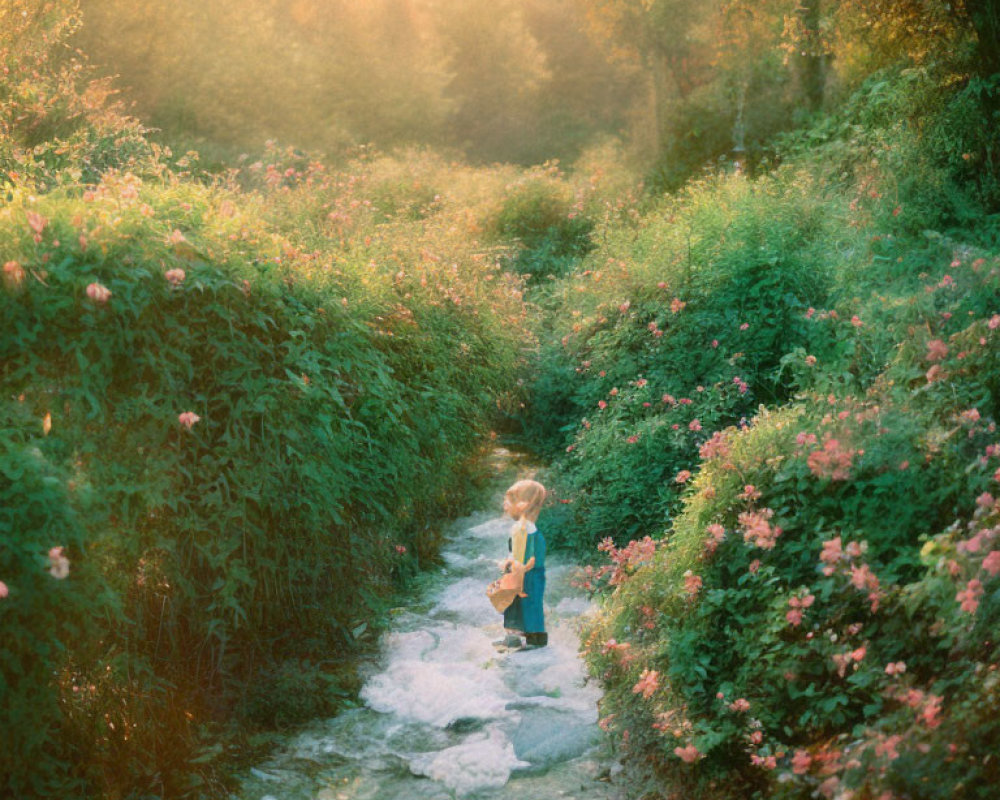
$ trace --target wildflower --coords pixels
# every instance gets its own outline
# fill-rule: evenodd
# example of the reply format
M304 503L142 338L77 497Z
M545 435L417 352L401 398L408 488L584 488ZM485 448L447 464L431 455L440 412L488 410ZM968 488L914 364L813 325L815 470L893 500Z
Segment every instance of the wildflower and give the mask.
M1000 313L991 317L987 324L989 329L993 330L1000 327Z
M48 223L47 219L38 213L28 211L26 214L28 225L33 230L36 235L36 240L37 242Z
M167 239L168 244L177 245L186 242L186 238L180 230L174 229Z
M788 611L785 616L787 621L794 627L799 625L804 617L800 609L793 608Z
M925 356L925 360L932 362L943 360L947 355L949 351L948 345L940 339L932 339L927 344L927 352Z
M983 593L982 582L975 578L968 581L964 590L959 592L956 596L956 601L960 603L961 610L968 613L973 614L978 610L979 600Z
M947 376L940 364L935 364L930 367L925 376L928 382L931 383L942 380Z
M690 479L692 474L689 470L683 469L678 472L675 478L675 482L679 484L684 484Z
M683 747L676 747L673 752L682 760L686 763L693 763L701 757L701 754L693 744Z
M669 394L664 394L661 399L664 404L672 405L676 405L676 401L677 402L673 396Z
M727 441L725 437L720 431L716 431L709 440L702 444L699 450L700 457L704 460L715 458L725 458L730 454L730 449Z
M769 521L772 517L774 512L770 508L759 511L750 511L739 514L738 521L743 530L744 542L763 549L773 549L782 531L780 527L772 526Z
M791 761L793 773L797 775L805 774L808 770L812 762L812 758L806 750L798 749L794 754Z
M696 418L691 421L688 426L690 430L696 432L702 430L701 422Z
M746 484L743 491L739 496L740 499L751 500L758 500L761 496L761 492L756 489L754 485Z
M25 271L17 261L7 261L3 267L3 279L5 284L10 288L18 288L22 283L25 276Z
M904 674L906 670L906 664L902 660L897 662L892 662L886 665L885 670L885 674L891 676Z
M996 550L992 550L982 562L982 566L991 576L995 576L1000 573L1000 551Z
M407 550L406 545L396 544L394 548L396 553L400 555L406 554Z
M739 713L745 712L750 709L750 703L744 698L738 698L727 706L732 711Z
M9 596L9 589L7 585L2 581L0 581L0 599L3 599Z
M180 285L185 280L186 274L184 270L179 268L174 268L165 272L164 277L171 285L176 286Z
M855 327L862 327L864 323L862 321L857 315L853 315L851 319L851 324Z
M88 298L97 303L102 304L106 303L112 294L111 291L98 282L92 282L86 288L86 293Z
M841 537L838 536L830 540L823 542L823 549L820 555L820 561L826 565L823 570L824 575L829 576L833 574L837 562L841 560L844 556L842 549L842 544Z
M603 410L607 407L607 402L604 400L600 400L598 403L598 407Z
M754 766L758 766L766 770L771 770L775 769L777 765L776 760L776 756L772 755L768 756L761 756L754 753L751 757L751 762Z
M746 330L750 327L749 323L745 322L739 326L739 330L741 331L745 331Z
M941 710L942 697L934 695L928 695L927 701L920 715L920 717L929 728L936 728L940 723L938 716Z
M639 439L639 435L632 435L628 437L627 436L626 442L632 444L637 443Z
M863 564L859 567L851 565L851 583L856 589L861 590L876 588L878 587L878 579L867 564Z
M200 421L200 416L193 412L187 411L178 415L178 419L179 423L189 430L193 427L194 424Z
M993 506L995 502L994 497L988 492L984 492L976 498L976 505L981 508L989 508Z
M670 308L672 313L679 313L686 306L686 302L682 301L675 297L671 302Z
M808 320L808 318L812 318L816 312L815 308L811 307L809 307L805 313L805 316Z
M837 439L830 438L826 441L821 449L813 451L807 458L807 464L810 470L815 476L835 480L844 480L848 479L856 451L841 445Z
M700 590L703 584L702 578L694 573L690 570L688 570L683 574L685 590L692 599Z
M718 348L719 344L719 342L717 339L713 339L711 343L712 348L714 349Z
M706 530L709 535L705 545L706 551L710 553L714 552L725 538L725 528L720 524L716 523L708 526Z
M49 571L53 578L60 580L65 579L69 573L70 562L64 553L64 548L60 546L51 548L48 553L49 562L50 564Z
M816 434L801 432L797 434L796 439L797 444L802 445L815 444L817 440Z
M761 566L761 562L758 558L749 563L748 570L750 574L756 574Z
M632 689L633 693L641 693L644 699L649 699L659 687L659 683L658 672L654 670L644 669L640 676L639 680Z

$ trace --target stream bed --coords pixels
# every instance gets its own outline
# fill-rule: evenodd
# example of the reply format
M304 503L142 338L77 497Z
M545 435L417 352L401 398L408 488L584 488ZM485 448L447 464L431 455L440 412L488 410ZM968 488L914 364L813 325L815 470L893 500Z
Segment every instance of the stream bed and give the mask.
M587 684L584 665L578 655L580 619L593 611L590 602L569 584L575 566L552 555L547 559L546 618L550 646L533 650L501 652L492 644L503 637L502 619L483 594L486 584L498 575L497 562L505 556L511 521L496 514L480 514L455 523L443 553L444 566L410 607L396 610L390 632L383 637L378 658L367 667L361 700L365 705L304 727L243 777L237 800L440 800L518 797L528 800L609 800L620 797L607 777L617 768L603 746L603 736L597 725L600 690L595 681Z

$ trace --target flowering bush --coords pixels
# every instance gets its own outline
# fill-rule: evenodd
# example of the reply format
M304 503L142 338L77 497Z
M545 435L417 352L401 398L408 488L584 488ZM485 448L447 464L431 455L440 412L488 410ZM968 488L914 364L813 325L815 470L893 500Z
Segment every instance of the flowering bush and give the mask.
M196 789L189 782L208 760L198 749L204 727L225 714L280 722L301 717L293 673L321 653L350 655L391 591L436 556L441 521L462 497L469 460L477 456L499 406L511 403L526 334L520 287L451 216L396 220L365 212L363 181L314 164L246 194L235 185L206 187L176 174L164 181L111 170L96 183L38 192L39 186L16 185L0 222L3 404L0 419L4 540L18 545L0 550L0 621L13 644L0 653L0 675L13 722L5 727L0 769L13 793L123 794L156 783L158 791L177 796ZM355 219L323 218L298 230L295 214L336 200L341 192L358 201ZM327 687L330 708L344 696L311 666L302 683ZM332 683L351 682L340 663Z

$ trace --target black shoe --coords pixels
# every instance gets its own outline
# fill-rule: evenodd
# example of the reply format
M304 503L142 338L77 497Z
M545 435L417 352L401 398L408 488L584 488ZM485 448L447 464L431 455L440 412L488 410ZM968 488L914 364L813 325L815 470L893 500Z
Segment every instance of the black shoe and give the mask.
M526 633L525 636L527 648L538 648L547 646L548 642L548 636L547 632L536 632L534 633Z

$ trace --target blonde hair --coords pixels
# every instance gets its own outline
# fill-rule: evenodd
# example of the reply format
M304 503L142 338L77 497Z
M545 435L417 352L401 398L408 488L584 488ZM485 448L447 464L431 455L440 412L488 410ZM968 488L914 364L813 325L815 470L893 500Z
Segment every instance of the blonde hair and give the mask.
M518 480L505 492L505 499L509 502L512 516L516 519L524 517L533 521L537 519L547 495L545 487L539 482L532 480Z

